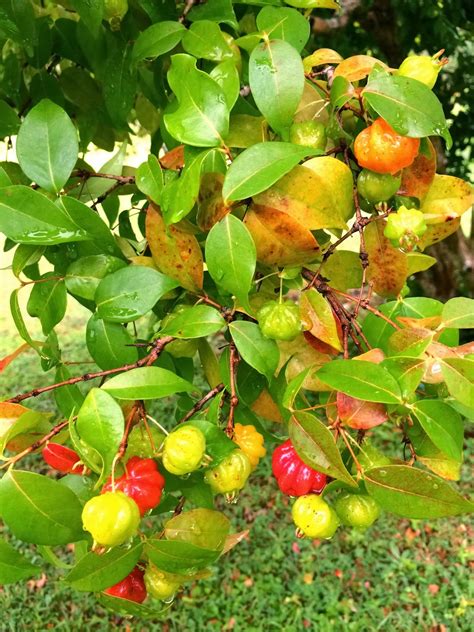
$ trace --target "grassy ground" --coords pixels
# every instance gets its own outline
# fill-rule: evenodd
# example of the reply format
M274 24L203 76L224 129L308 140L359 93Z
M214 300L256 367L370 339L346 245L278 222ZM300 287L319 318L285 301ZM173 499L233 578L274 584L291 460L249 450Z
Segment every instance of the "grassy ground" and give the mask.
M472 524L465 517L428 523L415 522L383 516L366 535L340 529L331 542L321 544L295 540L288 503L276 490L267 458L260 466L239 503L224 509L232 520L235 530L250 529L250 536L215 566L213 577L187 588L164 621L143 624L138 621L127 622L109 614L97 606L94 596L70 591L52 567L47 567L45 576L38 580L0 588L1 630L7 632L40 631L51 629L72 632L81 630L105 630L223 631L234 630L240 632L282 630L290 632L309 629L321 632L362 632L380 630L428 631L435 632L472 630L474 626L473 610L469 610L469 553L472 548ZM29 352L20 357L0 375L0 392L6 397L50 381L52 376L42 374L35 353ZM77 361L86 357L81 336L85 313L75 307L61 326L61 336L65 336L64 359ZM0 358L19 345L4 307L0 314ZM54 409L52 397L46 395L30 404L33 408ZM462 477L467 480L472 459L468 459ZM82 366L72 366L71 370L80 374Z

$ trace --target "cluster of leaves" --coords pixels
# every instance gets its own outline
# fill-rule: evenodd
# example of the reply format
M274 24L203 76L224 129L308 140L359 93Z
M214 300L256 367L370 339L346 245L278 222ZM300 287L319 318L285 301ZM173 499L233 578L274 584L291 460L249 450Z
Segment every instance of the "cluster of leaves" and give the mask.
M236 446L232 441L234 422L255 425L270 443L289 435L302 461L335 480L324 491L330 497L341 489L369 493L383 509L410 518L435 518L471 511L472 505L452 487L462 464L463 418L473 418L474 368L472 344L459 346L459 330L474 328L473 301L458 297L446 303L406 295L406 279L436 262L422 250L453 233L473 201L471 188L457 177L438 175L430 135L452 142L440 102L425 84L392 72L382 61L363 53L343 59L334 49L309 49L311 9L338 9L333 0L257 1L210 0L201 4L95 2L38 3L22 0L0 8L0 31L3 35L0 134L16 138L16 161L0 162L0 228L13 255L12 271L19 283L10 300L12 315L27 348L35 349L45 371L55 371L50 384L1 403L0 449L8 471L0 483L0 514L15 537L38 545L47 562L59 564L51 547L75 542L76 565L65 578L79 590L101 591L124 578L140 560L149 560L165 571L192 580L239 540L223 514L215 511L205 472L221 463ZM148 425L147 402L175 395L174 423L187 421L205 434L208 462L187 478L167 474L163 499L131 546L114 548L102 555L93 552L81 522L82 505L99 490L126 452L131 427ZM355 182L360 170L352 150L354 138L380 116L399 134L421 139L419 155L402 172L398 193L379 205L359 199ZM56 330L73 299L91 311L84 344L100 371L71 377ZM66 476L58 480L13 468L22 457L43 447L51 439L70 443L90 470L88 477ZM287 342L263 336L258 310L279 295L290 297L298 306L302 333ZM384 467L362 466L364 432L383 423L401 433L410 461L394 457ZM421 210L428 227L411 253L396 247L383 235L387 216L402 205ZM21 580L37 570L15 550L1 544L1 582ZM63 420L52 427L50 418L19 403L53 389ZM294 123L320 123L326 135L323 148L291 142ZM134 135L150 135L151 154L136 170L126 165L126 146ZM96 173L83 157L90 144L112 151L121 142L114 156ZM30 291L26 310L41 323L44 340L33 340L25 324L17 294ZM112 607L152 617L161 609L101 596ZM98 378L103 381L85 397L77 384ZM197 385L203 374L210 387L204 394ZM346 246L358 237L359 253ZM283 424L276 436L271 429L274 422ZM182 512L184 500L196 508Z

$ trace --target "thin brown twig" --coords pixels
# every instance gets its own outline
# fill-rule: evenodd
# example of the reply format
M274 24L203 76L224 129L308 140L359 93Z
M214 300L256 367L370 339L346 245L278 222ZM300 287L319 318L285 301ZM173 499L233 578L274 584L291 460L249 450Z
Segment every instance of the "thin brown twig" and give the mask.
M204 396L197 402L194 405L184 416L178 423L183 423L189 420L207 404L211 400L219 393L224 390L224 384L220 383L212 389Z
M236 388L236 372L240 357L233 341L229 346L230 354L229 361L230 383L230 389L229 412L226 429L226 434L231 438L234 436L234 425L235 409L239 403Z

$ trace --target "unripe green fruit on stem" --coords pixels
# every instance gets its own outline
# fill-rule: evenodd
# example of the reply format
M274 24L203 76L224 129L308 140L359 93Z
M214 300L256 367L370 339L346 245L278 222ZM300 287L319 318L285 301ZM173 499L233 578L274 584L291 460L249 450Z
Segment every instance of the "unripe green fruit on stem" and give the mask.
M261 307L257 315L258 324L263 335L274 340L292 340L297 337L301 330L301 320L299 307L291 301L286 301L282 303L275 301L270 301Z
M292 508L292 514L293 520L301 533L310 538L315 539L329 539L333 536L339 525L339 519L336 513L329 504L325 502L321 496L314 494L309 494L300 497L296 500Z
M244 486L251 472L251 464L246 454L242 450L238 449L232 452L219 463L215 468L208 470L205 474L205 479L215 493L231 494L241 490Z
M101 546L112 547L122 544L132 537L136 535L140 521L140 514L137 504L123 492L108 492L102 495L93 497L85 504L82 514L83 528L90 532L95 542Z
M363 168L357 179L357 188L358 192L363 198L372 203L376 203L386 201L392 197L398 190L401 184L401 176L396 177L389 174L380 174Z
M181 585L175 576L159 569L154 565L150 563L147 567L144 576L144 580L147 592L153 598L161 600L171 600Z
M154 425L149 424L148 428L141 424L133 428L128 438L127 449L124 458L125 463L130 458L134 456L138 456L142 458L152 458L157 455L163 444L165 435L158 430Z
M376 501L371 497L365 494L356 494L348 493L340 496L335 502L335 509L337 514L343 525L350 526L363 529L367 528L373 524L380 514L380 508Z
M327 143L326 130L324 125L320 122L312 120L293 123L290 129L290 142L295 144L309 147L317 149L324 150Z
M198 428L188 425L183 425L175 430L167 436L164 442L162 462L165 468L171 473L180 476L187 474L199 468L203 459L205 453L206 443L204 435Z
M434 87L439 73L446 60L440 62L437 58L440 53L432 57L424 55L412 55L406 58L399 67L398 74L407 77L417 80L426 85L431 89Z
M419 239L427 230L427 226L422 212L414 209L408 209L402 206L396 213L392 213L388 216L386 225L384 231L384 236L392 241L392 244L397 247L404 247L408 249L412 249Z

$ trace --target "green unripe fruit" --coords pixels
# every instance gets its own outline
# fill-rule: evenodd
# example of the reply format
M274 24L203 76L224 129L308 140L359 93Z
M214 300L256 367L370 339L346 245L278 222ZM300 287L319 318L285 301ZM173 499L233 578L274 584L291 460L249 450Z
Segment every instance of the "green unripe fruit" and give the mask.
M301 319L299 307L291 301L287 301L283 303L276 301L270 301L262 306L257 315L258 324L262 333L265 337L277 340L292 340L298 336L301 331Z
M244 486L251 472L251 464L246 454L241 449L236 449L223 459L215 468L208 470L205 474L205 479L215 493L231 494L241 490Z
M307 537L314 539L329 539L333 536L339 525L339 519L335 511L319 495L313 494L309 494L300 497L296 500L292 508L292 514L293 520L299 530Z
M171 600L173 597L180 587L180 583L173 574L161 570L149 562L144 575L144 581L148 595L156 599L163 600Z
M166 470L173 474L180 476L187 474L199 468L203 459L205 453L206 443L204 434L198 428L188 425L183 425L175 430L167 436L164 442L162 461Z
M105 0L104 5L104 17L109 23L112 31L116 31L120 29L120 24L123 18L128 10L128 0Z
M439 73L444 64L437 59L437 55L432 57L424 55L411 55L404 60L400 66L398 72L399 75L411 78L417 80L426 85L431 89L434 87Z
M419 239L427 231L427 226L422 212L414 209L408 209L402 206L396 213L392 213L388 216L386 225L384 231L384 236L392 241L392 244L397 247L403 247L409 250L415 246Z
M93 497L85 504L82 514L83 528L90 532L95 542L101 546L112 547L122 544L132 537L136 535L140 521L140 513L137 504L123 492L107 492L101 495Z
M324 150L327 143L327 139L325 126L320 122L312 120L293 123L290 129L290 142L295 144L309 147L317 149Z
M134 456L138 456L141 458L151 458L155 457L161 448L165 439L165 435L158 430L154 425L149 425L147 430L141 423L140 425L133 428L128 439L127 448L124 459L125 463L130 458Z
M380 512L379 506L375 500L369 496L364 494L355 494L347 493L338 497L335 503L335 509L337 514L343 525L364 529L372 525L379 516Z
M363 169L357 179L357 188L358 192L363 198L372 203L384 202L391 198L398 190L401 184L401 176L397 177L390 174L381 174L373 172L367 169Z

